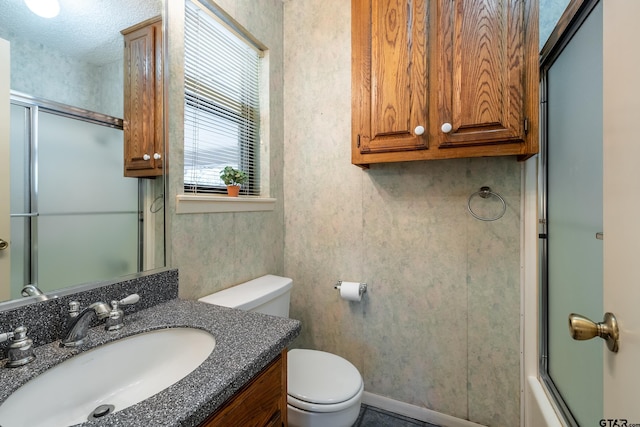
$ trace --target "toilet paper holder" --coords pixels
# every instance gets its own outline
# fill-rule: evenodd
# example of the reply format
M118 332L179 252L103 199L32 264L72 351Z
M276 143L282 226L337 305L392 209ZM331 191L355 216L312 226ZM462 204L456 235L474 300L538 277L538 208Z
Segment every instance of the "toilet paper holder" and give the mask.
M359 283L359 290L360 294L364 294L367 290L367 284L365 283ZM343 281L342 280L338 280L338 282L334 285L334 289L340 290L341 285Z

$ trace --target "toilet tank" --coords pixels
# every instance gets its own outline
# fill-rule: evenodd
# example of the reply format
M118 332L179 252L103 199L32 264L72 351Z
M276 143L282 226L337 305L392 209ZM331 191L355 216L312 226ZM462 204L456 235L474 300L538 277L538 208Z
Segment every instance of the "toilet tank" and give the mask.
M273 275L266 275L218 292L206 296L199 299L202 302L233 308L284 317L289 317L289 310L290 296L292 285L292 279Z

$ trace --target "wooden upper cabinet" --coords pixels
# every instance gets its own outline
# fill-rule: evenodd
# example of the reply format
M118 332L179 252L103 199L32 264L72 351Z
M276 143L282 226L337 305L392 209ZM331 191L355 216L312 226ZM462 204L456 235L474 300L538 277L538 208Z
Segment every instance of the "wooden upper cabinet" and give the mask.
M352 0L352 163L366 167L370 163L486 156L517 155L521 160L538 152L538 0Z
M162 19L158 17L146 21L122 31L125 43L124 58L124 175L132 177L151 177L161 175L163 170L164 144L162 119L163 110L162 47Z

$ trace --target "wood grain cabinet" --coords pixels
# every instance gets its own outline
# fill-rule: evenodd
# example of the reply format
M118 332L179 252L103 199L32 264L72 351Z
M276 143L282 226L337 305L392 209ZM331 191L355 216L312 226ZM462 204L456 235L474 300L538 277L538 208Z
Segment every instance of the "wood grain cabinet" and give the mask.
M201 424L200 427L227 427L232 426L255 427L278 427L287 426L287 370L286 349L277 358L237 393L222 407Z
M372 163L487 156L517 155L522 160L538 152L538 0L352 0L352 163L365 167Z
M162 28L161 17L156 17L121 31L124 37L125 46L124 51L124 175L131 177L152 177L163 174L164 145L162 119L163 109Z

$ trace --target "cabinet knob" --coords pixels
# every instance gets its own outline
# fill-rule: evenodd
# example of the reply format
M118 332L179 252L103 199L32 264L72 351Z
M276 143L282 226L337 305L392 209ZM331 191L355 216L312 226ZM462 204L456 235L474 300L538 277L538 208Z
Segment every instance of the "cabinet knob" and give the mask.
M157 160L161 159L161 155L158 153L154 153L153 157L156 161Z
M447 133L451 132L452 128L452 127L451 123L445 123L441 126L441 130L443 133Z
M151 157L147 154L144 154L143 156L143 160L147 161L150 160Z
M424 134L425 128L422 126L416 126L414 130L415 135L419 136L423 134Z

